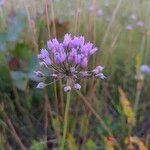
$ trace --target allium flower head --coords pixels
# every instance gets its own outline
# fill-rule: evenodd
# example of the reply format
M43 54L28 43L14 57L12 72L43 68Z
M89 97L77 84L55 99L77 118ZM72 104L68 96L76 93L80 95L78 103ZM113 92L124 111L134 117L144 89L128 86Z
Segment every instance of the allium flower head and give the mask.
M137 16L136 14L132 14L130 17L131 20L136 21L138 17Z
M141 65L140 69L142 74L149 75L150 75L150 66L144 64L142 65Z
M74 36L74 37L69 34L65 34L63 42L59 42L56 38L48 41L47 44L47 49L41 49L40 54L38 54L39 63L41 68L43 68L47 69L50 74L46 75L46 77L42 71L35 71L36 76L41 77L45 76L45 77L46 79L49 77L57 79L64 79L64 81L68 84L64 87L64 91L67 92L71 90L72 89L80 90L82 86L78 83L76 83L78 79L79 79L87 77L91 77L93 76L100 79L105 79L105 77L103 73L102 74L103 68L102 66L98 66L92 70L88 71L86 70L88 66L90 56L94 54L98 49L94 47L92 43L88 42L85 42L85 40L83 36L78 36L80 37ZM50 83L46 84L44 82L40 82L37 87L38 88L43 88Z
M97 12L97 16L100 17L104 15L104 13L102 9L99 9Z
M0 0L0 6L2 6L5 2L5 0Z
M126 30L133 30L133 26L132 25L128 25L124 28L126 28Z
M137 24L137 26L142 27L145 25L143 21L138 21Z

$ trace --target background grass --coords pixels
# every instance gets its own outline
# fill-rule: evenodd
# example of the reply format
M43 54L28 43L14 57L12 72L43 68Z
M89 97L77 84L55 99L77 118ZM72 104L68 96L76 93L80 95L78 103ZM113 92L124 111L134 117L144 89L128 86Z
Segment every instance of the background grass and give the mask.
M143 76L140 72L140 64L150 64L150 1L146 0L112 0L102 0L98 1L94 0L38 0L12 0L0 5L0 100L0 149L33 149L37 150L46 149L58 149L62 135L64 111L66 96L62 91L61 83L56 83L56 94L52 84L43 90L36 89L37 80L32 72L38 69L38 65L36 56L40 48L45 47L47 40L55 36L61 40L64 34L68 32L77 35L84 35L87 41L93 42L100 50L91 60L89 69L99 64L105 67L105 74L108 78L104 81L93 81L93 79L85 80L81 81L82 87L82 91L76 93L74 90L71 94L71 103L69 121L69 133L67 137L66 149L85 149L89 150L98 149L108 149L112 148L117 149L114 140L115 138L122 149L130 149L131 145L136 149L140 146L140 142L148 147L150 139L149 135L150 129L149 109L150 107L150 96L149 92L150 88L150 80L149 76ZM110 136L105 130L97 118L82 100L85 99L104 122L112 133L114 137ZM139 27L135 24L140 20L144 22L144 27ZM127 120L134 117L135 124L130 124ZM133 25L133 30L126 30L126 25ZM119 86L124 91L125 97L118 91ZM121 104L121 98L125 99L129 104ZM97 15L100 9L105 13L101 16ZM133 14L137 16L137 20L130 19ZM138 137L137 138L133 143L132 137ZM129 110L126 115L125 110Z

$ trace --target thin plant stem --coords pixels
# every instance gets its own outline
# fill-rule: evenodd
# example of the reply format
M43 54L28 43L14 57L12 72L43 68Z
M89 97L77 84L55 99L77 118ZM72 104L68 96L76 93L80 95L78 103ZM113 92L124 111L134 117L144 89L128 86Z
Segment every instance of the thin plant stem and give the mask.
M16 130L15 129L10 120L10 119L7 118L7 122L10 128L11 128L11 132L14 138L22 150L28 150L26 148L17 134Z
M35 23L31 18L31 17L28 6L27 6L25 2L23 2L27 15L28 22L29 26L29 28L31 35L32 40L35 50L36 55L38 52L39 46L38 48L37 39L37 34L36 30Z
M44 125L45 135L45 139L44 137L45 141L47 141L48 127L48 106L47 108L48 104L48 100L46 96L46 91L43 92L45 92L44 96L45 94L45 107L44 105L45 109L45 121ZM47 148L47 143L45 143L45 147Z
M0 112L2 113L0 114L2 114L4 119L5 119L6 122L13 137L16 141L16 142L20 147L22 150L27 150L25 146L22 142L15 129L11 121L5 112L5 110Z
M77 35L78 35L80 26L81 10L82 8L82 0L78 0L77 3L78 7L77 5L77 10L74 21L75 21L74 24L75 25L74 28L74 34Z
M46 17L46 21L48 33L48 38L51 38L51 33L49 24L49 20L48 9L48 0L45 0L45 9ZM58 105L58 100L57 93L57 89L56 85L57 86L54 78L54 89L53 87L54 92L55 104L55 109L58 114L58 106L57 108Z
M48 9L48 0L45 0L45 9L46 17L46 21L48 33L48 38L50 38L51 37L50 32L49 20Z
M61 111L62 115L64 115L64 101L62 87L63 87L62 84L62 79L59 80L60 86L60 97L61 105L61 109L62 113Z
M53 2L54 1L50 0L51 12L52 17L51 15L52 19L52 28L53 26L52 30L54 37L57 37L56 30L55 17L54 13L55 15L54 10Z
M52 30L53 34L52 35L57 38L56 24L55 19L55 15L54 8L55 10L54 5L52 0L50 0L51 11L52 25ZM60 78L59 83L60 89L59 94L60 92L60 98L62 106L63 106L64 101L63 103L64 99L63 101L63 96L62 92L63 94L62 89L62 82ZM55 101L55 105L57 113L59 113L58 110L58 98L56 98ZM57 90L55 95L57 96ZM62 115L63 113L63 108L62 110ZM56 85L55 86L56 88Z
M90 110L95 116L99 122L100 122L103 127L111 137L114 137L112 133L105 123L99 115L94 109L91 105L82 94L80 91L77 91L77 93L81 98ZM117 146L119 150L121 150L121 148L119 144L115 138L116 147Z
M143 80L139 79L137 81L136 93L136 97L134 107L135 121L136 124L137 112L140 99L140 97L142 89L142 81Z
M66 138L68 125L69 113L70 99L70 95L71 95L69 91L67 94L67 98L65 110L64 123L63 135L61 143L61 150L64 150L64 147L66 142Z
M103 41L101 45L104 45L108 36L110 32L110 30L116 18L116 16L118 12L122 2L122 0L119 0L113 13L111 18L110 23L109 23L104 36Z

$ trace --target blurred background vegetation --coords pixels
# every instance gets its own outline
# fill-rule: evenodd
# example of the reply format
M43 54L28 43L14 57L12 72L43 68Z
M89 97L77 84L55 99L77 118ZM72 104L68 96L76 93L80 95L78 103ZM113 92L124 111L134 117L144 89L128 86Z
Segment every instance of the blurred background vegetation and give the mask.
M73 150L79 149L90 150L96 149L99 150L110 150L117 149L114 139L116 139L122 149L136 149L144 150L150 148L150 93L150 76L145 76L140 73L140 64L150 64L150 0L144 0L72 0L0 0L0 149L16 150L21 149L31 149L36 150L53 149L57 149L61 140L63 124L64 108L66 95L62 93L62 88L59 83L56 83L56 89L51 85L42 91L35 88L38 80L32 71L38 70L37 55L41 47L45 47L47 40L53 37L57 37L61 41L65 33L71 33L75 35L84 35L87 41L93 42L100 50L97 55L92 58L90 67L99 64L105 67L105 74L108 78L104 81L93 81L93 79L81 81L83 88L79 93L72 92L69 122L69 133L67 137L66 149ZM113 135L112 137L106 132L101 124L91 112L89 108L85 105L82 99L86 99L92 107L102 119ZM54 94L54 90L56 90L56 94Z

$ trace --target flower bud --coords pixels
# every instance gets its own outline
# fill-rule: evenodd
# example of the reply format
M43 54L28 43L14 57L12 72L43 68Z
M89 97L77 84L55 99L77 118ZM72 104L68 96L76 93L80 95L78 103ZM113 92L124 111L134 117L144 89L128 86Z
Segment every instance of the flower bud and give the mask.
M52 74L51 77L54 77L52 78L57 79L58 77L58 75L56 74Z
M64 92L69 92L71 89L71 87L69 86L65 86L64 88Z
M94 48L90 50L89 53L91 55L95 53L98 49L96 48Z
M75 84L74 84L73 88L77 90L80 90L81 89L81 85L77 83Z
M94 76L100 79L105 79L106 78L103 73L100 73L96 75Z
M35 75L38 77L43 77L45 75L40 71L34 71Z
M68 46L72 39L71 40L71 35L69 34L65 34L63 44L66 48Z
M103 71L104 67L100 66L98 66L95 68L99 70L99 72Z
M71 67L70 70L71 73L74 73L75 71L75 67Z
M40 82L37 86L36 88L43 89L46 85L44 82Z
M92 76L86 71L81 71L80 73L81 77L87 77Z
M57 74L53 74L50 76L54 77L58 77L58 75Z
M100 72L99 69L93 69L92 72L94 75L98 74Z
M45 62L39 62L40 67L46 67L47 66Z

